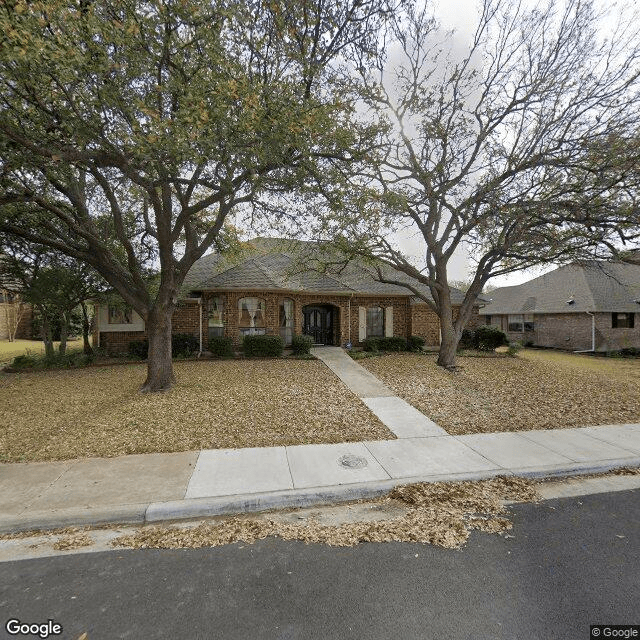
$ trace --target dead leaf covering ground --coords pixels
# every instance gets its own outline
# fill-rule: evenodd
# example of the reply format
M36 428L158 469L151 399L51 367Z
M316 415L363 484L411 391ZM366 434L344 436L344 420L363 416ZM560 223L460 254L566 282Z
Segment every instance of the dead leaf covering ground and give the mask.
M561 428L640 422L640 361L601 359L564 353L559 359L552 351L546 358L544 352L525 351L517 358L458 358L459 371L452 373L437 366L435 357L429 355L395 354L364 360L360 364L380 379L402 397L450 433L455 435L472 433Z
M214 523L204 523L194 527L166 526L153 526L140 529L134 533L121 536L112 541L113 546L135 548L194 548L218 546L239 542L251 543L269 536L277 536L285 540L299 540L309 543L321 543L333 546L352 546L364 542L417 542L449 548L457 548L464 544L473 529L496 533L511 529L512 525L503 501L519 502L534 501L538 498L534 481L513 477L498 477L489 480L474 482L416 484L399 487L377 502L396 500L410 506L406 515L386 520L350 523L337 526L320 525L312 521L297 525L264 516L240 516Z
M176 385L169 393L144 395L137 392L147 371L143 365L17 374L0 374L0 461L58 460L90 456L107 457L137 453L172 452L216 448L252 447L357 441L372 439L391 439L395 437L321 362L301 360L175 362Z

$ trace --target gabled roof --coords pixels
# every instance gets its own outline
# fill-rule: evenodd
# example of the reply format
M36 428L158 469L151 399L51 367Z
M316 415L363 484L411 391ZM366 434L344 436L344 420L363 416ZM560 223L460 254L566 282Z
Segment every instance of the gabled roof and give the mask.
M608 312L640 312L640 305L634 301L640 299L640 266L622 262L589 261L564 266L520 285L496 289L486 296L492 300L484 307L479 310L481 315L536 313L576 313L589 311Z
M244 244L239 251L228 256L209 254L199 259L188 273L183 286L183 292L240 289L298 291L312 293L323 293L415 296L410 290L398 285L382 283L375 279L372 268L361 261L353 260L345 264L340 255L327 245L310 242L272 238L257 238ZM407 275L395 271L384 265L383 272L393 279L408 283L431 298L428 287ZM457 290L452 290L452 302L459 305L465 295ZM326 270L322 267L329 261L333 265Z

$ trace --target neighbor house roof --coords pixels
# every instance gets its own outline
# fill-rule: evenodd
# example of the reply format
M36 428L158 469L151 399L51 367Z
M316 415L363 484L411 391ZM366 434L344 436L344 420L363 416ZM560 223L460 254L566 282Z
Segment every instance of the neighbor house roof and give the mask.
M564 266L520 285L496 289L486 296L491 299L485 307L479 310L481 315L517 314L524 313L574 313L590 311L607 312L629 312L640 311L640 305L634 300L640 300L640 266L622 262L589 261Z
M239 289L298 291L317 293L415 296L410 290L401 286L379 282L375 277L372 267L357 259L346 262L329 245L303 241L272 238L257 238L242 245L238 251L225 255L213 253L200 258L188 273L182 288L184 292ZM407 275L382 265L383 272L393 279L408 283L430 298L428 287ZM452 303L460 304L465 294L454 289L452 293Z

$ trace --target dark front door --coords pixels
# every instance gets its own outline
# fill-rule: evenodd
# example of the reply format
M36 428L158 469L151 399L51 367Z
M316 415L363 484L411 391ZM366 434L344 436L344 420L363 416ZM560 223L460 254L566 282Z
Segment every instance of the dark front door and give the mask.
M303 328L303 333L312 336L315 344L322 344L329 345L333 344L333 312L330 307L318 306L308 306L303 308L304 323Z

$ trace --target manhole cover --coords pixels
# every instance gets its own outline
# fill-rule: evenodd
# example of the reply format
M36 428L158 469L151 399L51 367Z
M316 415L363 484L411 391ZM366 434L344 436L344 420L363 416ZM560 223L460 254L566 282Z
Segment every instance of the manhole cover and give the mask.
M362 468L367 466L368 462L366 458L352 454L347 454L340 457L338 461L339 465L349 468Z

